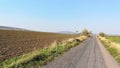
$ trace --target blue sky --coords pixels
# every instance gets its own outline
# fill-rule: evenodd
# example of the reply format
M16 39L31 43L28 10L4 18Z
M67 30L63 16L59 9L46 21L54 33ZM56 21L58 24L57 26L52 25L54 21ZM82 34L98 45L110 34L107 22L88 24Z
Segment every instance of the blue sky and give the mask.
M120 0L0 0L0 26L9 26L23 28L34 30L43 31L55 32L58 31L71 31L75 32L76 30L81 31L85 28L95 33L104 32L108 34L120 34L120 13Z

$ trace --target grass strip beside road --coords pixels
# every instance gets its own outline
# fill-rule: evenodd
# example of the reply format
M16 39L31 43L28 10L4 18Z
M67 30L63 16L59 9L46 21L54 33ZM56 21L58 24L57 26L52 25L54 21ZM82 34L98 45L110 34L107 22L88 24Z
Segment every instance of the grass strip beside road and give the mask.
M103 40L103 39L99 38L102 43L106 48L109 52L117 61L119 63L120 66L120 51L119 51L120 49L118 48L119 45L116 45L116 44L111 44L116 41L115 40L117 40L117 39L115 39L115 38L113 39L113 37L109 37L109 36L105 37L106 38L106 40ZM114 40L114 41L111 40ZM107 41L106 41L107 40Z
M74 39L73 41L69 41L61 43L56 43L49 47L47 47L41 50L32 52L32 53L27 54L20 56L15 57L7 60L1 63L0 64L0 68L40 68L40 65L43 65L47 63L47 62L52 60L59 55L67 51L71 48L79 44L80 42L80 40L76 39L78 40Z

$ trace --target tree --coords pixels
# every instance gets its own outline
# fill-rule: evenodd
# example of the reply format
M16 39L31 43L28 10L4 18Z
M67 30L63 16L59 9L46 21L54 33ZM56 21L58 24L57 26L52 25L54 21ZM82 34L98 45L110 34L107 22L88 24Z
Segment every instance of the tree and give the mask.
M78 31L76 31L76 34L78 34Z
M101 32L98 34L103 37L105 36L105 33Z
M82 35L88 36L89 34L88 30L86 29L85 28L82 32Z

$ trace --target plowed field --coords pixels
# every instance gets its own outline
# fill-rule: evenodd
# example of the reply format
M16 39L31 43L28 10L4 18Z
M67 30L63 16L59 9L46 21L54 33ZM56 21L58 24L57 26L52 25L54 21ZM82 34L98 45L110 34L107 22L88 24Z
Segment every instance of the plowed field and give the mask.
M77 35L62 34L53 33L41 32L24 31L23 31L7 30L0 30L0 62L1 62L12 57L18 56L24 54L28 53L35 50L40 49L46 46L48 46L55 41L59 42L65 39L72 38L70 37L74 37Z

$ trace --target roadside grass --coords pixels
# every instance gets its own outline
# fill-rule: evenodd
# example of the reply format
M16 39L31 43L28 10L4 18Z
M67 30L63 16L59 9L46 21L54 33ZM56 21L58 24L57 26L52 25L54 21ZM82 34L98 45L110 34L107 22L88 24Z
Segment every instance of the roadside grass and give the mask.
M75 39L72 41L63 42L59 43L55 43L52 45L48 47L46 47L40 50L32 52L28 54L23 54L25 55L15 57L7 60L1 63L0 64L0 68L40 68L40 66L46 64L47 62L52 60L59 55L67 51L71 48L77 46L79 44L80 44L81 41L77 39Z
M100 40L105 47L109 52L117 61L119 64L120 66L120 50L119 52L120 49L116 47L120 45L111 44L113 41L111 40L115 40L114 41L114 43L116 39L113 37L111 37L107 36L107 38L109 42L106 41L101 39Z

